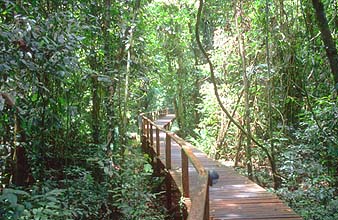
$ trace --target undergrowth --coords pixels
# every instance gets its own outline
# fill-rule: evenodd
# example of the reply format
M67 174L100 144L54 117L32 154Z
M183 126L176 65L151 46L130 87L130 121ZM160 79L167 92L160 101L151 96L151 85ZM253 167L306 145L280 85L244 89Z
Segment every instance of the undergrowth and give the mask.
M80 165L71 165L65 166L62 172L63 179L56 179L51 177L47 180L35 183L31 186L27 188L20 188L12 186L3 189L0 198L0 219L3 220L47 220L51 219L56 220L99 219L130 220L137 219L156 220L165 218L165 211L158 201L157 192L154 192L152 181L152 167L149 163L146 155L144 155L138 147L126 147L122 155L116 154L113 156L107 157L104 150L101 146L92 146L92 154L80 154L86 160Z

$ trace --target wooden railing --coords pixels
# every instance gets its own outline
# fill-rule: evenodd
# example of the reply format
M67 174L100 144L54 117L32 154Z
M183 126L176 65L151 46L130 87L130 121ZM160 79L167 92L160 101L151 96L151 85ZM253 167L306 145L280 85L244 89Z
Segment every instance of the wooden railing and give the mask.
M141 130L143 147L152 147L158 159L161 155L160 148L160 131L165 133L165 166L168 171L171 172L172 165L171 160L171 147L172 141L176 142L180 146L181 152L181 171L182 169L181 178L181 191L188 209L188 220L205 220L209 219L209 175L201 163L192 151L192 145L176 135L175 133L169 131L172 122L167 123L163 127L156 124L152 121L158 119L162 115L166 115L169 110L165 110L150 114L141 114L142 122ZM190 195L189 166L189 162L193 165L198 175L198 182L197 184L198 188L194 190L194 197L199 199L190 200ZM146 116L151 116L153 120L148 117Z

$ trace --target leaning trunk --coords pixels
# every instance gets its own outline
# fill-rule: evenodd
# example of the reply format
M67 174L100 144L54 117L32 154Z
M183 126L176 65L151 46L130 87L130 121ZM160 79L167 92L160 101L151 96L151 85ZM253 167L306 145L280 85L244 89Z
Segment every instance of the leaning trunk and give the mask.
M312 0L313 6L315 10L315 13L318 25L321 33L321 37L324 43L327 56L330 64L331 70L332 73L334 78L335 86L336 91L338 91L338 56L336 46L331 34L326 16L322 2L319 0Z

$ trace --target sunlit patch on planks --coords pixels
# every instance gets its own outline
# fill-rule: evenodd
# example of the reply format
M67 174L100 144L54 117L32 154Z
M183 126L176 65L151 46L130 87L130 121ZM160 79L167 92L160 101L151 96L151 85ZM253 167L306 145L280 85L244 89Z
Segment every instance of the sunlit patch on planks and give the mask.
M192 152L200 162L206 170L216 170L220 177L217 183L209 188L209 200L208 213L209 219L216 220L238 220L269 219L298 220L303 219L287 206L275 195L267 191L245 177L238 174L232 168L227 167L216 161L211 159L204 153L193 147ZM182 185L182 173L181 146L171 139L171 147L170 160L171 168L168 170L177 187L183 192ZM150 146L157 152L158 158L165 168L167 163L166 158L166 138L167 134L162 131L158 131L155 128L150 135L148 133L149 139L152 139ZM201 197L200 177L195 169L190 162L188 167L189 179L189 193L190 201L186 204L195 203L200 203ZM173 121L175 115L171 114L163 114L153 123L162 127ZM158 132L158 137L156 133Z

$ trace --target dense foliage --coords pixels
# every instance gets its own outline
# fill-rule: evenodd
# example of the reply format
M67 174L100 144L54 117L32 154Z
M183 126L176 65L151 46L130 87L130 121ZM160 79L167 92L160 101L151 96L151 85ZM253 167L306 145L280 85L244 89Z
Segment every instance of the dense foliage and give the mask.
M142 154L136 143L130 142L130 132L137 131L137 114L148 106L148 79L144 75L146 65L141 65L143 54L141 36L144 28L142 8L139 2L115 2L107 1L96 3L89 1L8 1L0 1L0 113L0 157L0 189L0 219L163 219L164 215L159 204L152 183L152 168L146 155Z
M147 156L142 154L130 141L131 133L137 131L139 113L167 106L173 107L177 116L178 132L216 159L232 164L259 184L276 190L304 219L338 219L338 139L337 72L334 65L337 59L338 33L338 0L288 1L239 0L233 1L210 0L205 2L198 24L200 39L208 57L203 56L196 39L197 10L200 2L190 0L116 1L106 0L94 2L85 0L71 1L62 0L27 1L0 0L0 7L0 208L0 216L7 219L162 219L165 215L154 211L163 209L156 204L156 195L152 188L152 171ZM211 77L209 58L215 77ZM214 84L220 96L216 100Z

